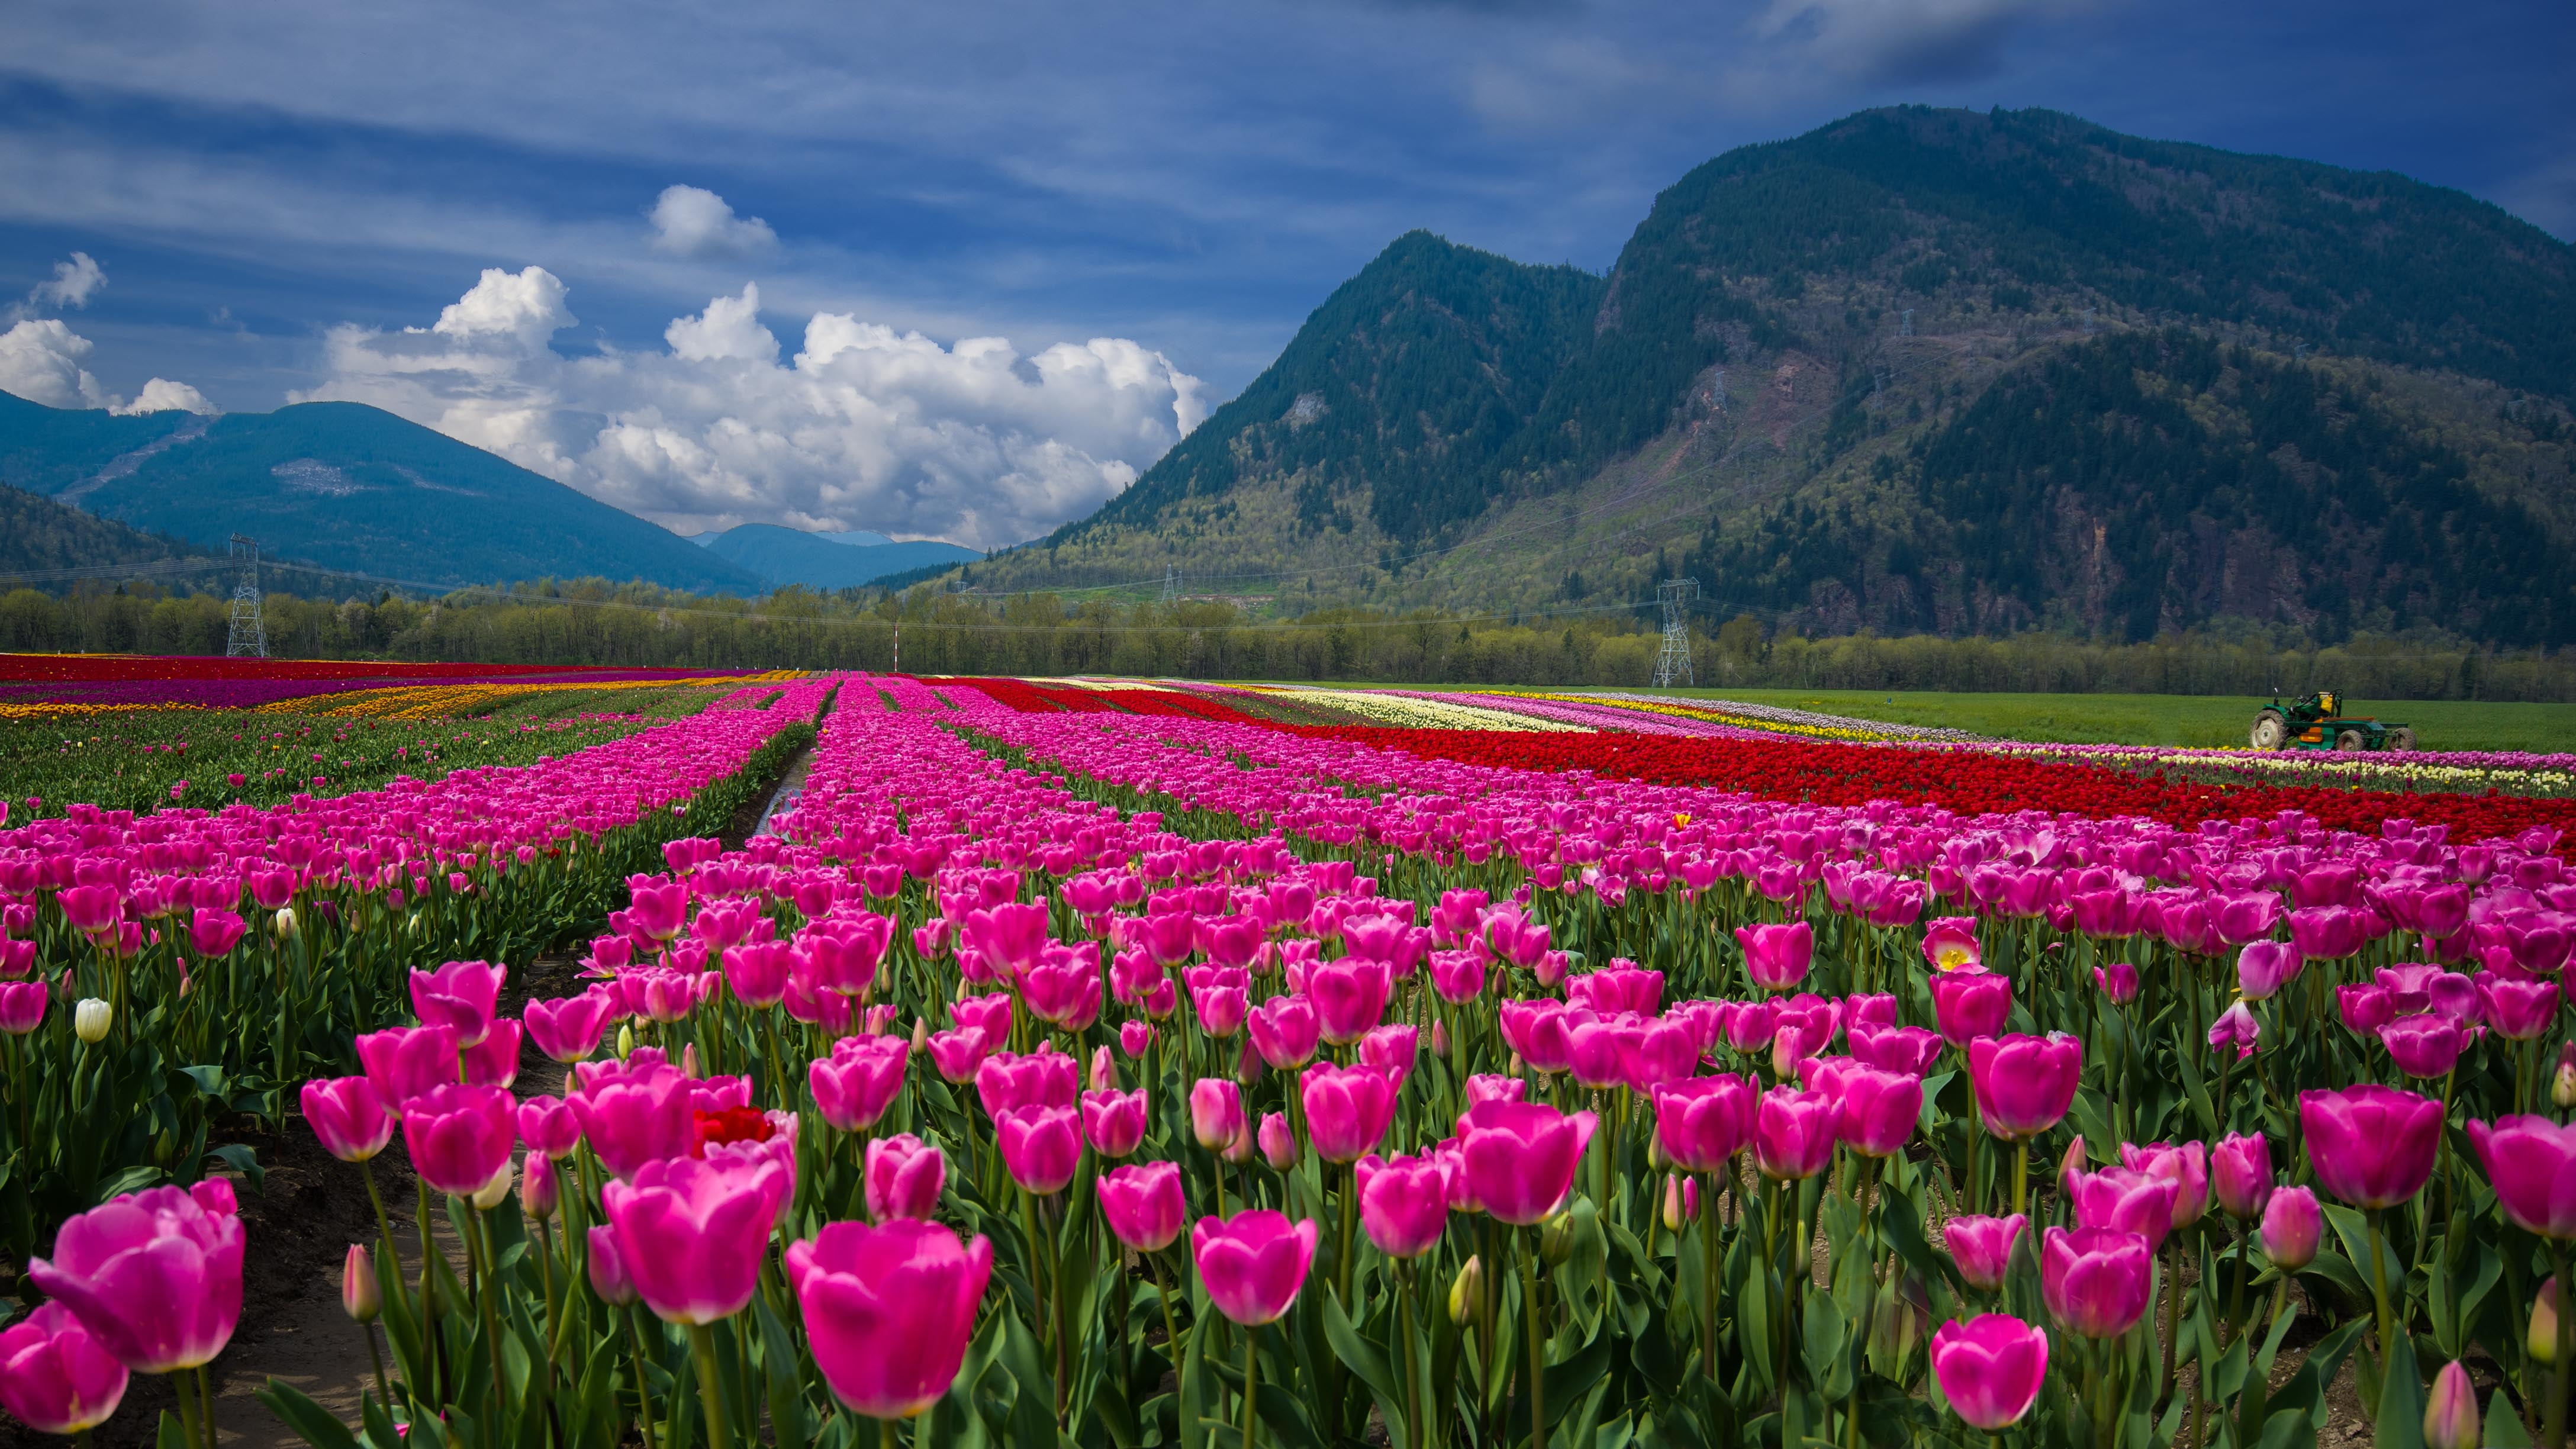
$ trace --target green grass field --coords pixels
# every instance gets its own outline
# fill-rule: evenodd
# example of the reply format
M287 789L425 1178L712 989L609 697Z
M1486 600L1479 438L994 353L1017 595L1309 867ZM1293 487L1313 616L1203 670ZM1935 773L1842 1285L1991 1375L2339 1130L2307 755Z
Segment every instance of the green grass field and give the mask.
M2243 747L2253 714L2263 699L2230 697L2092 694L2033 694L1727 689L1655 692L1740 700L1906 724L1962 728L1986 735L2022 740ZM2353 700L2347 711L2412 724L2425 750L2511 750L2553 752L2576 750L2576 704Z

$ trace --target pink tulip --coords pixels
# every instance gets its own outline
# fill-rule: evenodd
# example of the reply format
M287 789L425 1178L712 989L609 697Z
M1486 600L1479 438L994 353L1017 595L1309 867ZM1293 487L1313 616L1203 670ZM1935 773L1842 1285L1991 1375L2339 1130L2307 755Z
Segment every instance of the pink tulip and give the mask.
M1244 987L1228 985L1207 985L1193 988L1191 992L1192 1005L1202 1033L1219 1040L1229 1040L1243 1027L1247 1013L1247 991Z
M1455 1004L1476 1000L1483 994L1487 968L1482 959L1468 951L1440 951L1430 957L1430 977L1434 991L1445 1001Z
M615 1233L605 1224L588 1229L588 1277L594 1292L606 1303L614 1307L622 1307L634 1303L637 1297L632 1277L628 1272Z
M685 928L688 897L688 886L678 882L656 883L646 880L642 885L630 878L630 897L626 915L635 927L651 940L665 942L676 939Z
M2426 1079L2440 1078L2452 1072L2466 1043L2466 1036L2445 1017L2429 1013L2398 1018L2380 1028L2379 1037L2397 1067L2411 1077Z
M2125 1006L2136 1000L2140 989L2140 977L2135 965L2125 962L2116 962L2107 966L2095 967L2093 973L2097 988L2114 1006Z
M870 1218L881 1225L896 1219L928 1219L934 1215L945 1181L945 1159L941 1149L907 1133L869 1140L864 1159L864 1198Z
M2017 1241L2029 1224L2026 1215L2018 1213L2000 1218L1963 1214L1949 1218L1944 1226L1944 1240L1963 1281L1976 1290L1989 1293L1998 1291L2003 1285Z
M924 1046L941 1078L953 1085L979 1079L981 1067L991 1052L991 1040L980 1027L963 1027L929 1035Z
M2047 1036L1980 1037L1969 1044L1969 1062L1976 1100L1987 1132L2008 1139L2027 1139L2053 1128L2067 1113L2081 1079L2082 1043L2064 1032Z
M946 1226L905 1219L874 1227L852 1222L827 1223L813 1241L790 1243L785 1255L787 1271L803 1314L815 1361L836 1397L858 1414L886 1421L916 1417L946 1396L958 1374L992 1270L991 1242L980 1235L966 1245Z
M2456 1359L2444 1365L2429 1391L2421 1429L2426 1449L2477 1449L2482 1442L2476 1391L2463 1364Z
M2214 1052L2233 1048L2239 1061L2251 1056L2259 1045L2260 1027L2245 1001L2238 1000L2219 1016L2207 1033L2207 1043Z
M1371 1241L1388 1256L1401 1259L1420 1257L1436 1248L1445 1231L1449 1209L1447 1168L1429 1156L1399 1157L1388 1162L1371 1153L1355 1166L1361 1222Z
M2241 944L2267 937L2277 928L2282 912L2282 903L2279 895L2267 890L2218 897L2212 904L2211 924L2221 939L2230 944Z
M1395 1083L1388 1073L1378 1068L1361 1065L1343 1069L1321 1060L1307 1067L1300 1080L1300 1091L1310 1140L1323 1161L1348 1164L1373 1150L1390 1126L1396 1105Z
M2491 1029L2505 1039L2519 1041L2536 1039L2547 1034L2557 1019L2560 988L2548 981L2517 981L2486 971L2476 979L2485 1021Z
M2340 906L2319 906L2290 911L2288 919L2293 944L2302 956L2311 960L2334 960L2357 954L2365 939L2364 921L2360 912Z
M1800 1091L1781 1088L1764 1093L1757 1106L1752 1144L1756 1166L1765 1176L1786 1181L1817 1177L1829 1166L1838 1141L1839 1109L1832 1097L1822 1091Z
M463 1081L471 1085L506 1087L514 1085L522 1053L522 1023L501 1017L491 1022L483 1040L462 1050Z
M1566 1011L1562 1002L1549 999L1531 1000L1504 1000L1498 1008L1497 1025L1505 1043L1534 1070L1546 1075L1566 1070L1570 1064L1570 1045L1567 1033Z
M2006 1315L1985 1314L1971 1320L1946 1322L1936 1331L1929 1348L1930 1365L1952 1410L1971 1427L1995 1434L2017 1422L2030 1410L2046 1378L2049 1339L2043 1330Z
M1714 1173L1724 1170L1729 1160L1751 1143L1758 1090L1740 1076L1722 1075L1688 1078L1663 1085L1654 1092L1657 1140L1667 1158L1687 1172ZM1515 1087L1526 1085L1516 1078L1507 1080Z
M128 1384L129 1372L62 1302L48 1302L0 1332L0 1406L39 1433L70 1435L82 1433L114 1415Z
M776 1006L785 996L794 960L794 948L790 943L774 940L735 946L722 954L722 969L729 991L744 1005L758 1010Z
M131 1372L165 1373L209 1363L228 1343L240 1315L244 1235L237 1216L207 1210L182 1188L162 1187L123 1196L66 1220L56 1235L52 1259L31 1259L26 1271L37 1287L61 1303L109 1355Z
M2237 963L2237 972L2242 996L2249 1001L2269 999L2288 981L2296 978L2304 963L2298 948L2290 944L2267 941L2255 941L2242 946Z
M414 1100L403 1114L404 1139L416 1174L435 1192L470 1197L507 1167L517 1136L514 1102L507 1091L497 1087L455 1084L441 1087Z
M41 1025L48 1005L49 987L45 981L0 981L0 1032L21 1036L31 1033ZM34 945L30 942L17 944Z
M1774 993L1794 990L1806 976L1813 956L1813 930L1804 920L1783 924L1755 924L1738 927L1733 933L1743 953L1747 977L1757 989Z
M209 958L224 957L233 950L247 930L247 924L239 915L227 910L201 908L194 909L190 924L190 944L199 956Z
M1238 1083L1224 1078L1201 1078L1192 1087L1189 1104L1194 1137L1204 1149L1220 1152L1249 1131Z
M2364 1038L2376 1038L2380 1028L2389 1023L2396 1016L2396 1006L2390 992L2384 987L2373 984L2344 984L2336 986L2336 997L2340 1018L2349 1031Z
M1919 1078L1924 1077L1937 1059L1944 1044L1938 1033L1922 1028L1856 1024L1847 1028L1846 1038L1852 1055L1855 1059L1886 1071L1899 1072Z
M530 1152L523 1160L518 1194L522 1213L529 1218L542 1221L552 1216L559 1203L560 1185L554 1160L540 1153Z
M1387 962L1346 957L1311 968L1306 975L1305 993L1314 1003L1322 1037L1335 1045L1352 1045L1382 1021L1392 982L1392 971Z
M1285 1172L1294 1167L1301 1158L1301 1150L1283 1112L1271 1112L1264 1115L1256 1132L1256 1143L1264 1161L1275 1170Z
M447 962L435 972L410 971L410 990L415 1012L423 1025L451 1027L461 1048L479 1044L491 1025L507 970L500 966L479 962Z
M2062 1329L2095 1340L2115 1338L2134 1326L2149 1305L2154 1285L2154 1254L2148 1239L2135 1232L2090 1227L2071 1230L2050 1227L2043 1233L2041 1259L2043 1301Z
M1149 1023L1139 1020L1132 1020L1122 1024L1119 1034L1120 1050L1131 1059L1143 1058L1153 1039L1153 1028Z
M954 1002L949 1008L952 1021L958 1029L974 1028L982 1031L988 1041L997 1044L1010 1040L1012 1020L1012 997L1004 991Z
M446 1025L394 1028L357 1036L354 1045L365 1073L387 1108L400 1113L415 1098L440 1086L460 1080L459 1040L455 1031Z
M2259 1234L2266 1254L2282 1271L2296 1273L2314 1260L2322 1235L2322 1213L2312 1191L2302 1185L2277 1190L2266 1205Z
M2559 1241L2576 1240L2576 1125L2561 1126L2541 1115L2504 1116L2491 1124L2472 1120L2466 1130L2507 1218L2525 1230Z
M902 1092L909 1045L901 1038L862 1035L840 1038L829 1057L813 1059L808 1068L809 1086L824 1122L838 1131L849 1132L868 1131L882 1118Z
M2181 1184L2170 1179L2154 1178L2127 1168L2108 1168L2095 1172L2074 1171L2068 1174L2070 1206L2079 1227L2109 1229L2141 1234L2152 1248L2160 1246L2171 1228Z
M2312 1090L2300 1093L2299 1112L2306 1146L2320 1186L2349 1205L2366 1209L2387 1208L2410 1200L2426 1183L2435 1164L2443 1118L2442 1104L2430 1098L2372 1083L2336 1091Z
M1077 1066L1072 1057L1059 1051L1045 1049L1027 1054L995 1052L977 1068L976 1081L979 1097L988 1115L997 1119L1003 1111L1026 1106L1048 1106L1070 1110L1075 1107L1080 1086Z
M1484 1101L1459 1118L1459 1153L1468 1192L1496 1220L1515 1226L1534 1225L1553 1213L1570 1191L1577 1168L1598 1122L1595 1114L1585 1111L1568 1115L1541 1104Z
M2199 1141L2175 1145L2162 1142L2148 1145L2122 1144L2119 1150L2123 1167L2148 1177L2174 1182L2177 1187L2171 1226L2179 1229L2198 1221L2206 1213L2210 1175L2209 1155Z
M585 1063L576 1068L582 1086L567 1101L579 1123L583 1137L604 1168L620 1180L632 1181L647 1163L689 1154L696 1141L690 1080L657 1058L641 1062L647 1049L638 1049L628 1063Z
M608 991L595 986L581 994L552 1001L528 1001L520 1015L528 1037L548 1059L566 1065L588 1059L597 1051L616 1005Z
M1192 1250L1211 1303L1229 1320L1252 1328L1278 1320L1292 1306L1312 1265L1319 1232L1311 1218L1292 1224L1282 1213L1259 1208L1238 1213L1230 1221L1202 1216L1192 1233Z
M1955 1047L1965 1048L1970 1041L2000 1033L2010 1013L2012 988L2010 978L1979 969L1941 973L1929 979L1937 1026L1943 1039Z
M793 1183L787 1170L774 1160L731 1156L701 1160L683 1157L645 1163L630 1182L612 1182L603 1189L603 1205L623 1264L644 1304L665 1321L690 1325L709 1324L741 1311L756 1290L766 1243Z
M1079 1102L1084 1135L1094 1150L1111 1159L1124 1159L1138 1150L1147 1127L1147 1094L1141 1089L1123 1093L1113 1090L1098 1090L1085 1093Z
M1420 1029L1408 1024L1394 1023L1377 1027L1362 1037L1357 1054L1360 1064L1386 1072L1394 1088L1400 1092L1418 1060ZM1696 1046L1690 1048L1691 1056L1695 1061Z
M579 1121L567 1104L548 1094L523 1099L518 1106L516 1116L520 1140L531 1150L551 1159L560 1159L569 1155L580 1140Z
M1068 1107L1028 1106L1005 1110L994 1118L997 1144L1011 1177L1025 1190L1036 1196L1047 1196L1062 1191L1074 1177L1082 1150L1078 1114Z
M1272 1068L1287 1070L1299 1068L1314 1058L1320 1037L1320 1024L1310 1001L1302 996L1274 996L1250 1013L1249 1023L1252 1043Z
M1857 1065L1842 1075L1838 1095L1838 1136L1864 1157L1884 1158L1900 1150L1913 1133L1923 1108L1923 1082L1916 1076Z
M2210 1179L2221 1208L2230 1216L2243 1220L2259 1219L2276 1186L2266 1138L2259 1134L2244 1134L2224 1138L2209 1154Z
M1528 1081L1521 1077L1492 1074L1473 1074L1466 1080L1464 1093L1465 1105L1471 1108L1480 1103L1488 1101L1520 1102L1526 1100Z
M1165 1160L1116 1168L1098 1178L1097 1187L1104 1220L1121 1243L1139 1253L1157 1253L1177 1239L1185 1221L1186 1211L1179 1165Z
M1973 917L1945 917L1934 920L1926 929L1921 949L1926 961L1940 972L1981 966L1981 955L1976 922Z
M1049 936L1048 909L1042 904L1005 903L969 912L964 924L964 942L1005 975L1014 978L1036 962Z
M395 1121L367 1076L309 1080L301 1088L301 1107L307 1122L327 1151L344 1162L361 1162L372 1158L389 1142Z

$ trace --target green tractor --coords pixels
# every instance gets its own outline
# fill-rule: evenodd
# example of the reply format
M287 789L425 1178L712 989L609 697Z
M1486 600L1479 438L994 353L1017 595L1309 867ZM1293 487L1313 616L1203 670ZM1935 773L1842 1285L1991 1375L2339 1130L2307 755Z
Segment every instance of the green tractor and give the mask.
M2303 749L2345 751L2381 750L2414 751L2417 747L2416 735L2411 726L2364 717L2343 716L2341 696L2336 691L2317 691L2284 705L2277 696L2255 715L2249 737L2250 746L2259 750Z

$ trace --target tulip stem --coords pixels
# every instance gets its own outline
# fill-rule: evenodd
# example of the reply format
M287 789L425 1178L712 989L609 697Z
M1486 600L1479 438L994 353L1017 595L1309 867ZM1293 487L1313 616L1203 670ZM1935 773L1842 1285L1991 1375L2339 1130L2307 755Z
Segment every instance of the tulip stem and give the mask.
M1242 1449L1253 1449L1256 1417L1255 1411L1257 1391L1257 1348L1258 1326L1247 1324L1244 1328L1244 1376L1242 1420Z
M612 1307L624 1319L635 1376L639 1426L645 1449L658 1449L649 1397L649 1381L646 1371L646 1356L640 1331L632 1307Z
M510 1397L503 1356L497 1313L498 1281L497 1242L493 1234L488 1213L477 1207L472 1214L481 1258L479 1305L493 1374L493 1390L496 1425Z
M200 1442L199 1420L194 1393L185 1370L173 1370L170 1375L183 1431L183 1442L192 1445Z
M1722 1199L1719 1176L1712 1171L1709 1175L1710 1194L1702 1213L1703 1266L1702 1351L1706 1376L1713 1385L1718 1377L1716 1314L1720 1272L1718 1218ZM1677 1240L1676 1253L1678 1267L1679 1244Z
M206 1366L201 1363L195 1367L194 1372L200 1405L203 1411L202 1421L205 1449L217 1449L217 1429L214 1413L214 1399Z
M2012 1201L2014 1214L2023 1214L2026 1209L2027 1174L2029 1154L2029 1138L2016 1138L2015 1149L2015 1160Z
M2541 1441L2542 1449L2559 1449L2565 1442L2566 1411L2571 1378L2576 1375L2576 1312L2571 1312L2568 1276L2568 1252L2565 1240L2553 1237L2547 1240L2552 1269L2558 1288L2555 1367Z
M1543 1229L1533 1225L1522 1260L1523 1310L1527 1331L1532 1449L1547 1449L1549 1434L1543 1376L1544 1346L1539 1308L1537 1267L1541 1253L1540 1240Z
M2372 1264L2372 1283L2379 1329L2379 1358L2384 1373L2394 1342L2394 1320L2389 1298L2383 1261L2382 1234L2382 1209L2370 1208L2366 1214Z
M1337 1272L1336 1295L1346 1312L1351 1308L1351 1290L1353 1271L1353 1244L1357 1205L1356 1163L1347 1165L1341 1202L1339 1245L1336 1264Z
M372 1325L360 1324L361 1333L367 1344L380 1398L389 1417L394 1410L388 1383Z
M688 1331L695 1360L710 1449L729 1449L730 1427L725 1416L712 1328L706 1324L691 1324Z
M362 1175L378 1225L384 1251L390 1261L396 1265L396 1276L399 1280L399 1258L387 1213L372 1171L372 1157L360 1160Z

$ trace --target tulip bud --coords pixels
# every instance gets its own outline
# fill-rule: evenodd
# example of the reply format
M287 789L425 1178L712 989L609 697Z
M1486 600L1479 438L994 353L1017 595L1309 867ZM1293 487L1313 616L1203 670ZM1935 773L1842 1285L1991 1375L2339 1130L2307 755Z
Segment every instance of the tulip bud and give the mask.
M917 1018L911 1039L910 1049L913 1054L918 1055L926 1051L929 1034L929 1021L927 1017Z
M381 1291L369 1252L365 1246L353 1243L349 1248L344 1263L341 1297L344 1310L350 1318L361 1324L371 1323L378 1317L382 1306Z
M501 1169L482 1187L471 1196L470 1201L475 1208L482 1211L489 1211L499 1206L509 1195L513 1186L513 1169L506 1161Z
M559 1184L554 1161L540 1152L531 1152L526 1157L519 1187L519 1193L522 1210L527 1216L541 1222L551 1217L559 1203Z
M1272 1168L1284 1172L1294 1167L1300 1156L1299 1148L1283 1113L1274 1112L1265 1115L1258 1132L1258 1144L1264 1158Z
M702 1074L700 1070L695 1043L684 1044L680 1065L682 1075L693 1080L701 1078Z
M1456 1275L1448 1292L1447 1308L1451 1323L1462 1327L1481 1320L1485 1293L1484 1276L1480 1257L1471 1255Z
M1677 1176L1666 1176L1663 1199L1662 1220L1667 1229L1678 1234L1687 1224L1696 1219L1700 1207L1696 1180Z
M1241 1085L1250 1086L1258 1082L1266 1069L1266 1064L1254 1048L1247 1033L1243 1041L1237 1065L1236 1079Z
M2558 1322L2557 1279L2552 1277L2544 1281L2537 1293L2529 1321L2526 1352L2533 1361L2545 1366L2554 1366L2557 1355Z
M2425 1449L2476 1449L2480 1442L2479 1412L2473 1384L2463 1366L2456 1359L2443 1367L2432 1386L2423 1421Z
M291 939L299 933L299 927L295 913L291 907L281 909L275 913L272 924L274 934L280 940Z
M1803 1034L1799 1028L1793 1026L1778 1029L1773 1040L1772 1065L1775 1076L1785 1083L1795 1077L1799 1060Z
M1562 1265L1570 1255L1572 1244L1572 1223L1570 1211L1559 1211L1543 1221L1540 1227L1540 1246L1542 1259L1551 1268Z
M2563 1048L2552 1084L2552 1098L2554 1105L2563 1111L2576 1107L2576 1041L2571 1041Z
M83 1043L96 1044L106 1039L112 1025L113 1011L109 1001L97 998L84 998L77 1003L74 1013L74 1028L77 1036Z
M629 1057L635 1045L631 1024L620 1026L616 1044L615 1054L622 1061Z
M2058 1176L2061 1194L2070 1199L2073 1195L2073 1186L2075 1175L2088 1169L2089 1161L2085 1139L2081 1134L2076 1134L2061 1159Z
M422 934L423 928L423 921L421 915L416 911L407 916L406 927L407 934L416 937Z
M1660 1133L1650 1134L1647 1140L1647 1159L1650 1170L1663 1171L1669 1166L1670 1160L1668 1156L1663 1150L1660 1139Z
M2265 1210L2259 1233L2266 1253L2284 1272L2299 1272L2314 1260L2322 1230L2321 1212L2313 1192L2306 1187L2289 1187L2275 1193Z
M1110 1047L1104 1044L1095 1048L1090 1064L1089 1077L1090 1089L1094 1091L1115 1091L1119 1085Z

